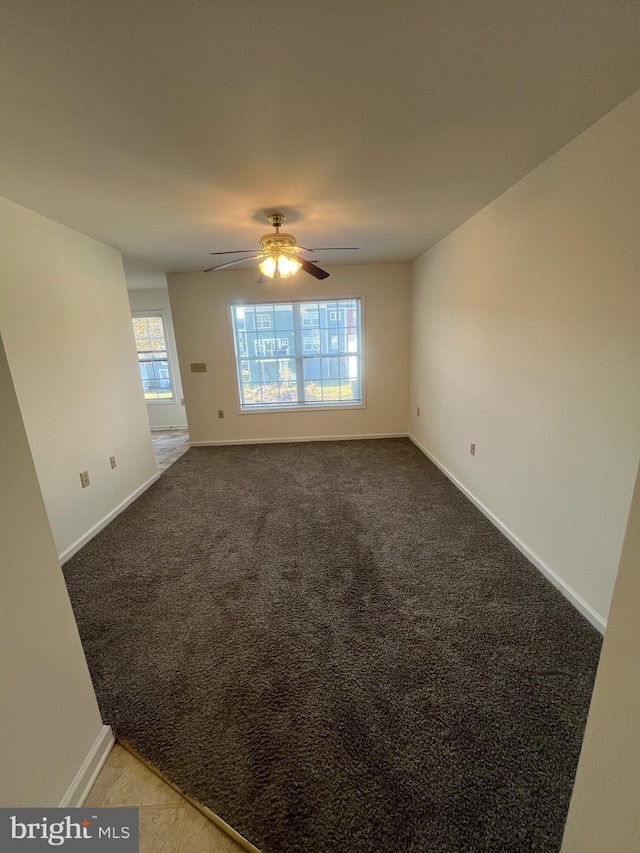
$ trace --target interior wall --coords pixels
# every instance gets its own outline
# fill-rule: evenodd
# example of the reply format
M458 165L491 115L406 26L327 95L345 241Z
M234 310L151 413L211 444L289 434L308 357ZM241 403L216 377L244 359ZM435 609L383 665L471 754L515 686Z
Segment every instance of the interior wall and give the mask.
M207 273L175 273L167 276L183 384L191 442L218 442L392 435L407 434L410 280L410 264L387 264L330 267L331 277L321 282L300 273L294 278L257 286L257 269ZM316 299L363 297L364 368L366 407L361 409L323 410L258 413L240 413L229 303L235 300L256 301L299 299ZM206 362L207 373L189 373L189 365L194 362ZM218 418L218 410L224 410L224 419Z
M62 554L157 473L139 372L120 252L5 199L0 199L0 329L58 553ZM79 474L87 470L91 485L82 489ZM116 456L117 468L111 469L109 456Z
M158 277L164 279L165 286L151 289L129 289L128 294L131 312L150 311L162 311L164 315L166 340L168 351L174 394L174 402L146 402L150 428L187 428L186 410L183 401L183 391L169 296L166 284L166 276ZM131 284L128 274L126 283Z
M586 604L595 619L605 624L617 569L640 450L640 242L637 235L640 218L640 92L623 103L416 261L413 268L410 432L423 447L547 567ZM476 456L470 455L470 442L476 443Z
M637 615L640 598L640 473L639 469L614 592L606 635L604 640L563 840L562 853L582 853L587 850L614 850L618 853L636 853L640 836L640 728L638 717L640 702L640 620Z
M102 723L55 549L3 345L0 338L0 468L2 475L0 498L0 668L2 674L2 724L0 728L0 807L59 806L82 764L102 731Z

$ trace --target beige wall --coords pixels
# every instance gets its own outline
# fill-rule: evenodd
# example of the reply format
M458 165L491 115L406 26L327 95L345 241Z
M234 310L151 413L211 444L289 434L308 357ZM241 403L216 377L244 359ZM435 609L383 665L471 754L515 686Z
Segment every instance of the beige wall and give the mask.
M102 731L102 724L52 537L3 347L0 339L0 468L2 475L0 494L0 635L0 807L37 806L58 806Z
M530 549L531 554L582 600L596 621L606 619L618 563L640 450L640 241L637 236L640 219L640 94L634 95L415 262L413 276L410 431L433 457ZM475 458L468 453L471 441L478 445Z
M152 311L163 311L165 323L166 344L168 349L175 402L147 402L147 412L151 428L186 427L187 423L185 407L181 402L183 395L182 385L176 346L170 302L165 276L161 276L166 286L150 289L129 289L128 294L131 312ZM127 284L131 286L130 278L127 274Z
M300 272L294 279L258 285L256 269L210 273L179 273L167 275L191 438L193 442L275 440L279 439L375 436L406 433L408 393L408 347L410 268L408 264L331 267L331 278L320 282ZM363 297L363 333L365 341L365 361L364 365L366 404L364 409L300 411L238 414L238 396L229 304L234 300L252 301L331 298ZM188 367L191 362L207 362L207 374L191 374ZM217 417L218 409L225 411L224 420Z
M640 475L639 471L605 638L603 646L562 846L563 853L609 853L636 853L640 847L640 677L640 613Z
M11 202L0 198L0 328L58 553L62 554L157 473L140 379L120 252ZM92 485L82 490L78 472L88 471ZM108 459L115 454L118 468L112 470Z

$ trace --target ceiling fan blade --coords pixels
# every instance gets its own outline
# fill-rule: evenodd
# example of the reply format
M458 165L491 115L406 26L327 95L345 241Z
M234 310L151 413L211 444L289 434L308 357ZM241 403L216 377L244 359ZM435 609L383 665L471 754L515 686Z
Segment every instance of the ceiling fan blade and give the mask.
M311 262L301 257L296 258L301 264L304 271L310 274L316 278L321 280L327 278L330 274L316 266Z
M254 259L263 256L261 254L248 256L242 258L236 259L232 261L206 269L204 272L208 272L210 271L217 270L228 267L249 259Z
M211 252L208 254L213 255L237 254L241 254L253 251L254 250L233 250L231 251L215 252Z
M261 273L258 278L257 283L259 284L263 284L268 282L271 280L266 276L265 276Z

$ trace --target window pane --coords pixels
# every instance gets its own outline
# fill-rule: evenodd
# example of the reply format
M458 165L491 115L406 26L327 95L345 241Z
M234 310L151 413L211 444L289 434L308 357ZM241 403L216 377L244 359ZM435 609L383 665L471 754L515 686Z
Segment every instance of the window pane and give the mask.
M321 358L304 358L304 376L305 380L314 379L321 379Z
M294 359L290 359L288 360L281 360L278 362L279 366L279 377L281 382L296 382L296 363Z
M262 400L260 384L256 383L247 382L243 384L243 396L244 402L248 405L253 405L260 404Z
M148 329L148 333L151 338L161 338L164 342L164 333L162 321L161 317L148 317L147 320Z
M339 378L339 359L330 357L322 359L323 364L322 367L322 373L323 379L334 379Z
M303 348L303 352L320 352L320 331L317 329L304 329L302 332Z
M257 341L259 341L255 332L247 332L242 334L241 340L246 346L246 355L253 358L259 354ZM239 353L242 357L245 353L242 342L237 348Z
M359 384L357 380L349 381L341 380L340 389L340 396L341 400L352 400L360 398Z
M322 402L322 391L321 387L318 383L311 381L306 381L304 385L305 395L305 400L308 402Z
M263 383L267 383L277 381L278 377L277 372L277 363L274 361L265 361L259 361L260 369L260 378Z
M288 331L293 332L293 305L277 305L274 312L275 318L275 329L279 332L284 332Z
M300 303L299 308L302 328L317 328L319 325L319 307L317 303Z
M140 371L145 399L159 401L173 400L173 392L162 316L158 314L132 316L132 322L140 366Z

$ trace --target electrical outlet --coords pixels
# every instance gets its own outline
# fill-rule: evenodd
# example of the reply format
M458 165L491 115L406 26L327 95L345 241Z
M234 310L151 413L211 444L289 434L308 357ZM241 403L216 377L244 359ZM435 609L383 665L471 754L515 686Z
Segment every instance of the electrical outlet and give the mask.
M90 482L89 476L87 471L85 471L80 473L80 478L83 489L89 486Z
M218 410L218 417L219 419L223 419L224 417L224 410Z
M180 403L181 406L185 406L185 402L184 398L181 398Z
M476 454L476 445L473 441L470 445L470 454L473 456L477 455Z
M207 363L190 363L190 369L192 373L203 373L207 372Z
M115 456L110 456L110 464L112 469L115 469L117 465L116 458Z
M420 417L420 407L418 406L417 405L416 410L417 417Z

